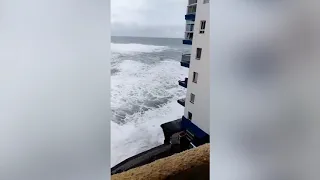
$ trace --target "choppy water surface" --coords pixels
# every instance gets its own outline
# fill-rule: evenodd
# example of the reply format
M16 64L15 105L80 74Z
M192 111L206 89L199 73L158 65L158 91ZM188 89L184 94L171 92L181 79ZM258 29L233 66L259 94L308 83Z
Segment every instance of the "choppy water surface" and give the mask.
M162 143L163 139L162 131L160 127L162 123L180 118L183 113L183 107L177 104L176 100L185 96L186 90L178 85L178 80L184 79L187 75L188 69L181 67L180 64L181 54L188 52L190 47L182 45L181 39L151 38L112 37L111 52L112 50L111 71L111 106L113 115L111 125L111 164L112 166L131 156Z

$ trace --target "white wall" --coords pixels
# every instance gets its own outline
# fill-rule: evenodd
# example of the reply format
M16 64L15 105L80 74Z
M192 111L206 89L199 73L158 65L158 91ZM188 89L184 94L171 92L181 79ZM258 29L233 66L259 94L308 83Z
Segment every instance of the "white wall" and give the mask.
M210 108L210 93L209 89L210 85L210 47L209 49L210 41L210 7L209 3L203 4L203 0L199 0L197 6L196 20L195 21L193 42L192 46L191 59L189 71L188 87L187 92L186 98L185 117L188 118L188 112L192 112L192 122L204 131L209 134ZM206 28L204 34L199 34L200 26L200 21L206 20ZM196 48L202 48L202 52L200 60L195 59L196 55ZM198 72L198 79L197 83L192 83L193 76L193 72ZM190 103L190 95L191 93L195 94L195 100L194 104Z

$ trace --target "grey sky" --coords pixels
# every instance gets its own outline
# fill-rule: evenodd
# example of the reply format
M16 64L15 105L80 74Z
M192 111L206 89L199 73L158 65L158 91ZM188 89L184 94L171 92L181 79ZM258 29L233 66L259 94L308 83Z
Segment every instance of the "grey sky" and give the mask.
M111 22L112 26L111 30L113 36L134 36L157 37L182 37L184 33L185 22L184 17L186 10L187 4L187 0L111 0Z

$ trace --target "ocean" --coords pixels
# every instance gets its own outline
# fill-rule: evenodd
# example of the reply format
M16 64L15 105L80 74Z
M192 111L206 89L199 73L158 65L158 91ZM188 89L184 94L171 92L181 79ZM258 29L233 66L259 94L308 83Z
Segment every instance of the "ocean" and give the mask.
M160 124L180 118L183 114L183 107L176 102L177 99L185 97L186 89L178 85L178 80L182 80L188 76L188 69L180 66L181 54L190 52L190 46L182 45L182 39L168 38L121 37L111 37L111 108L112 112L111 131L111 167L125 159L163 143L164 138Z

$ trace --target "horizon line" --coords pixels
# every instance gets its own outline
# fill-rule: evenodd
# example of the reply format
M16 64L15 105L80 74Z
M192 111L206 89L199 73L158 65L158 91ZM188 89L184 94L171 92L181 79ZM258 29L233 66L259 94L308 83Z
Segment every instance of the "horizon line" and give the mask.
M140 38L138 37L143 38L160 38L175 39L183 39L183 37L179 38L180 37L158 37L144 36L135 36L121 35L111 35L111 37L135 37Z

